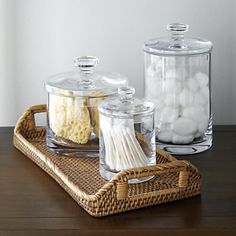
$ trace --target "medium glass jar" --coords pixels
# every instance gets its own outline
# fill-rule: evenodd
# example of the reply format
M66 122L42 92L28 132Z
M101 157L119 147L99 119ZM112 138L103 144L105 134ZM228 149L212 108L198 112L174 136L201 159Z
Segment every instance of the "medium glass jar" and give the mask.
M167 28L170 32L170 37L153 39L144 44L145 72L145 96L155 104L156 110L155 120L157 145L166 151L175 154L192 154L201 152L210 148L212 144L212 123L211 100L211 58L212 44L210 41L198 38L185 38L184 34L188 29L187 25L179 23L174 23L167 26Z
M103 178L109 180L119 171L131 168L153 165L156 163L155 129L154 124L154 108L153 103L139 100L133 97L135 92L134 88L128 87L123 87L118 89L119 97L118 99L113 99L102 102L99 106L100 128L100 173ZM140 179L129 181L133 183L145 181L150 178Z
M99 150L99 120L98 105L100 101L105 100L109 97L113 97L117 96L117 89L118 87L127 85L127 79L122 75L114 73L93 72L94 68L98 63L97 57L85 56L74 59L74 63L78 70L70 72L63 73L50 77L45 83L45 88L48 94L47 127L47 136L46 134L47 145L50 149L59 154L67 156L88 157L98 156Z

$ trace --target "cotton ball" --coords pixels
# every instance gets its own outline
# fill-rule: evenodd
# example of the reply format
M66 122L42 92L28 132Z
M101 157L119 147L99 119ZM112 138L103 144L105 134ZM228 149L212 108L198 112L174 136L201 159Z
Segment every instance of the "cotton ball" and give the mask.
M208 118L206 117L204 117L201 122L198 123L198 132L202 134L203 134L207 131L208 125Z
M167 93L174 93L175 91L175 80L170 78L166 79L164 81L164 91Z
M208 118L210 115L210 104L206 104L204 108L205 113Z
M194 100L194 94L192 92L185 88L186 89L183 89L181 93L179 95L179 104L184 107L186 107L192 105Z
M147 70L146 72L145 85L145 96L148 98L155 98L159 96L162 92L162 81L160 80L161 76L161 73L156 70L156 66L154 65L150 65Z
M179 82L174 79L165 79L163 82L163 91L166 93L179 94L182 89L182 85L181 82Z
M182 117L179 117L173 124L173 131L177 134L181 136L190 136L194 135L198 128L196 122L190 119Z
M166 70L165 74L165 78L168 79L174 80L177 81L181 81L185 80L186 76L186 74L185 69L181 68L172 68L174 69L170 69Z
M173 124L172 123L164 122L160 121L157 127L158 129L158 131L172 131L173 127Z
M168 69L167 71L166 69L165 75L165 79L168 80L174 80L176 77L176 71L173 69Z
M163 122L167 123L171 123L177 119L178 115L178 111L176 109L168 107L166 107L162 110L160 120Z
M185 81L188 75L187 71L186 71L185 67L181 66L179 67L177 67L176 70L176 80L183 81Z
M199 93L195 93L194 98L194 105L198 106L202 106L203 108L207 103L208 105L206 98L201 94L203 93L197 92Z
M191 107L187 107L183 110L182 115L183 117L188 118L194 120L198 122L202 120L202 118L205 114L205 113L204 109L200 106L195 106Z
M204 73L200 72L198 72L195 74L195 78L199 85L199 87L203 87L208 85L209 79L208 75Z
M210 93L209 88L208 86L205 86L201 88L200 93L203 95L207 102L209 102L209 97Z
M183 136L175 134L174 134L172 138L172 143L177 144L187 144L192 142L194 138L194 136L192 135L187 136Z
M202 133L201 132L197 132L194 136L196 138L198 138L202 136Z
M186 86L190 91L195 92L199 89L199 87L198 83L195 78L188 78L186 81Z
M173 107L173 108L178 106L178 103L177 98L175 94L167 93L169 94L165 94L163 101L164 99L164 103L166 106Z
M170 131L162 131L158 133L157 132L157 137L160 141L167 142L171 142L172 140L173 133Z
M176 83L175 90L175 94L178 95L180 94L181 91L182 93L183 87L184 89L183 82L179 81L177 82Z
M179 75L175 69L170 69L166 71L165 74L165 79L168 80L173 80L171 81L179 80Z

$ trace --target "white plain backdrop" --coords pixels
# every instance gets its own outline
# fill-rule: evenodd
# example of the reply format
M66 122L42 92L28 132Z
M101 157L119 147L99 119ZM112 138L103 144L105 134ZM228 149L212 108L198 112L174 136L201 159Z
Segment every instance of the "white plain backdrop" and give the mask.
M144 77L143 72L143 58L142 45L144 41L154 37L167 35L166 24L174 22L182 22L190 25L188 37L197 36L207 38L213 42L212 73L213 113L214 124L236 124L236 118L236 63L236 1L230 0L126 0L0 0L0 126L9 126L14 125L18 118L30 105L46 103L46 94L43 88L43 80L52 74L73 70L73 57L81 55L95 55L100 59L99 70L112 71L118 72L128 76L131 85L135 87L138 96L143 96Z

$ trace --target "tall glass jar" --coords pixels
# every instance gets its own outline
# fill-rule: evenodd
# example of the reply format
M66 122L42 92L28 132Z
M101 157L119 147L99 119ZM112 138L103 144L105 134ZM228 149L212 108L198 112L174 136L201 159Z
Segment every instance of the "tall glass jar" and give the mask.
M117 96L117 88L127 85L127 79L122 75L114 73L107 73L94 71L94 67L99 63L97 57L85 56L74 59L74 63L77 69L71 72L63 73L50 77L45 83L45 88L48 94L47 127L47 132L46 139L48 147L55 152L62 155L76 157L91 157L98 156L99 152L99 121L98 104L109 97L113 97Z
M177 23L167 25L171 37L163 38L157 38L149 41L144 44L145 72L145 96L155 104L156 110L155 120L157 145L168 152L181 155L198 153L206 150L210 148L212 144L212 123L211 100L211 59L212 43L208 40L197 38L188 38L184 37L184 33L188 30L188 25Z
M154 108L153 103L139 100L133 97L135 92L134 88L128 87L121 87L118 91L119 95L118 99L109 100L102 102L99 106L100 128L100 172L101 176L108 180L109 180L119 171L131 168L142 167L149 165L154 165L156 162L155 129L154 124ZM135 183L144 181L151 178L140 179L129 181Z

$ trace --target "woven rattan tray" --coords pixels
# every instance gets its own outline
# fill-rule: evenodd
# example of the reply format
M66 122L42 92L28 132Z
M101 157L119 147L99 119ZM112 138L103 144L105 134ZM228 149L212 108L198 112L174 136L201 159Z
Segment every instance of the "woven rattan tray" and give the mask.
M99 162L98 158L70 158L60 156L48 150L45 141L45 128L35 126L35 114L46 112L46 105L38 105L30 108L25 112L19 120L15 128L13 141L16 148L18 149L34 162L60 184L63 189L82 207L93 216L100 217L126 211L186 198L200 194L201 177L197 169L190 163L186 161L179 161L170 155L160 150L157 151L157 165L141 168L135 168L120 172L109 182L104 180L99 174ZM136 178L146 177L148 176L155 176L151 180L138 184L129 184L128 180Z

